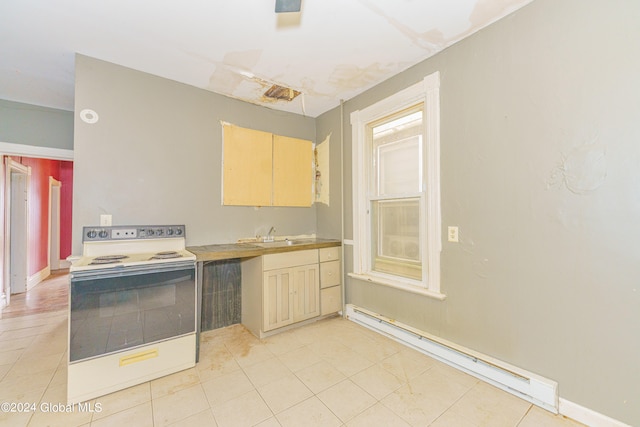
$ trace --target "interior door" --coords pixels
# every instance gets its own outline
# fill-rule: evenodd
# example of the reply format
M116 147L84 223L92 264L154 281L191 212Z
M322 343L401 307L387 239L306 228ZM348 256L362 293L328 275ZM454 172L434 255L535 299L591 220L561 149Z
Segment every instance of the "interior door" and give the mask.
M10 233L9 237L10 243L10 264L9 273L11 294L20 293L27 291L27 220L28 216L27 199L27 175L19 172L11 172L10 218Z
M50 235L50 249L49 254L50 258L49 262L51 271L60 269L60 197L61 183L50 178L50 227L49 231Z

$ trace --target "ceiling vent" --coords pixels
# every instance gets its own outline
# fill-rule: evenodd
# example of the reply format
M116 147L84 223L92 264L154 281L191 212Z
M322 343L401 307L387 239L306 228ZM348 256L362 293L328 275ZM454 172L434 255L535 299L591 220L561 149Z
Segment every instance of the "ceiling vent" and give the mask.
M265 97L270 99L279 100L291 101L302 92L297 91L293 89L281 86L275 84L269 88L264 94Z
M301 0L276 0L275 9L275 13L281 13L300 12L301 8Z

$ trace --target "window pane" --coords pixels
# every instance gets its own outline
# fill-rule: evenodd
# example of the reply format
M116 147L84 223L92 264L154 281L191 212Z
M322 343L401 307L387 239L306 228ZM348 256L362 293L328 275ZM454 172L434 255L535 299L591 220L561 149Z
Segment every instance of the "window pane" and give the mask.
M408 193L414 193L422 191L422 134L423 130L422 123L422 110L415 111L415 108L398 116L394 116L387 120L372 127L373 147L373 158L374 184L373 193L379 196Z
M386 195L408 193L415 193L420 191L421 175L421 149L421 136L415 136L401 141L393 142L380 145L377 148L378 168L379 172L378 195Z
M372 201L372 266L374 271L382 272L420 280L422 276L422 243L420 237L420 199L415 197L410 199L402 199L379 201Z

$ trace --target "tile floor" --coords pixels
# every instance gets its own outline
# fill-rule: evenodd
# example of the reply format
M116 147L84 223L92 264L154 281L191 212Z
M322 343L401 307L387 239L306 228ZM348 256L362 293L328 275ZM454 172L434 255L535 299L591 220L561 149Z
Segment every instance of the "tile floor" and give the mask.
M92 412L75 407L73 412L63 412L66 396L67 311L57 311L0 320L0 401L35 405L35 411L19 413L0 412L0 426L156 426L296 426L453 426L457 427L490 426L540 427L545 426L580 426L576 422L547 412L417 352L341 318L328 319L259 341L240 325L203 333L201 360L194 368L89 401Z

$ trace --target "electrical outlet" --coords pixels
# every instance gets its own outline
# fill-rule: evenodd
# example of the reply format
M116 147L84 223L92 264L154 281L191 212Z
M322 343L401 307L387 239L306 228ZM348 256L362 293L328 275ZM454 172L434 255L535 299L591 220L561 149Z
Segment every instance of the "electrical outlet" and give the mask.
M457 226L449 226L448 229L448 241L451 242L459 242L459 231Z
M108 214L101 214L100 217L100 225L103 226L112 226L112 215Z

